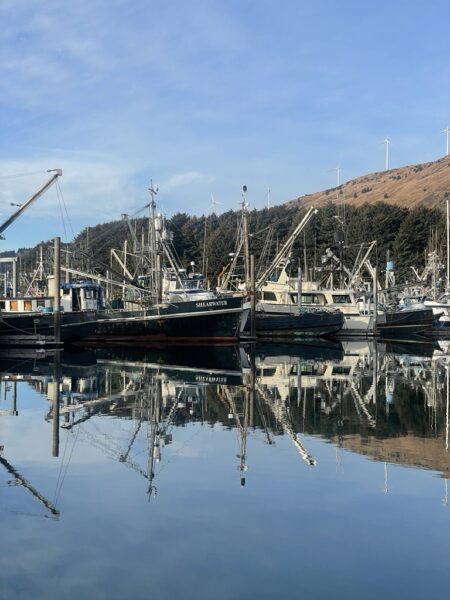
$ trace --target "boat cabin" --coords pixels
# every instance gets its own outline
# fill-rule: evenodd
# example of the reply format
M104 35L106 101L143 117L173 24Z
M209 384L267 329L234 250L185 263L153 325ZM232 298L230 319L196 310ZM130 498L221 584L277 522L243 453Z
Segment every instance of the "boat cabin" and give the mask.
M65 283L61 284L61 292L60 299L61 311L66 312L77 312L91 310L99 310L103 309L102 291L100 286L96 283L89 281ZM54 299L52 295L31 297L0 298L0 308L1 312L6 313L15 312L19 313L26 312L53 312Z
M162 297L163 301L198 300L207 300L215 297L215 293L205 288L205 279L202 273L192 273L188 274L185 269L179 269L177 273L170 269L163 270L162 289ZM138 280L141 286L150 288L151 282L150 276L139 276Z
M360 294L352 289L331 289L320 287L318 283L311 281L300 281L301 291L300 306L324 308L337 308L347 316L355 315L356 316L373 314L373 302L370 297L371 293ZM275 274L273 279L263 282L258 293L258 301L261 307L266 308L278 306L293 307L299 305L298 299L299 279L290 277L284 265L279 274Z
M305 286L301 293L301 306L336 308L341 309L345 314L366 315L373 313L373 304L369 299L362 296L358 296L351 290L335 290L313 289L309 286ZM296 282L292 281L289 286L281 285L277 282L266 282L258 293L258 302L264 305L271 305L298 306L298 295Z

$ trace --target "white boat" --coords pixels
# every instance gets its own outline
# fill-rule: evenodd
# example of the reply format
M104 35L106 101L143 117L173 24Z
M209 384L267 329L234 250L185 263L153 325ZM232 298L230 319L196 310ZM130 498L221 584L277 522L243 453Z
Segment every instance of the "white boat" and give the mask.
M367 336L375 333L375 323L373 303L364 296L351 289L324 289L314 282L301 282L301 294L300 303L298 297L299 279L290 277L284 266L276 280L270 280L261 285L258 297L258 305L262 311L268 312L273 311L281 311L290 312L299 306L314 308L340 310L344 316L344 322L342 330L342 334Z

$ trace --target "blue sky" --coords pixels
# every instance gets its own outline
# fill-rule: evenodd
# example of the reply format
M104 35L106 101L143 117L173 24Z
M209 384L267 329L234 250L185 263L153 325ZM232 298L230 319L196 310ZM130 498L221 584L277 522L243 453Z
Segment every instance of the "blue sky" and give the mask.
M1 249L27 246L60 234L65 241L85 226L131 214L146 204L150 178L160 185L159 206L169 215L179 211L201 214L210 210L211 194L221 203L220 210L237 208L242 184L247 184L250 207L264 207L269 187L273 204L335 185L336 173L331 170L341 164L341 181L384 168L384 137L390 136L391 167L437 159L445 153L444 128L450 124L450 63L448 58L450 5L447 1L409 1L195 0L79 0L72 2L53 0L0 0L0 221L11 213L10 202L23 202L48 177L44 172L20 178L13 175L61 167L64 172L61 187L70 222L63 223L57 194L53 188L7 231Z

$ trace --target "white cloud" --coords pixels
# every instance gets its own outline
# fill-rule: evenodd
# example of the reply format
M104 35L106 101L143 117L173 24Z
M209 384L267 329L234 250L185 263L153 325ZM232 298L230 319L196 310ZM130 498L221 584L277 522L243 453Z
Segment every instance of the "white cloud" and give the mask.
M167 179L166 181L162 182L161 187L167 192L182 188L194 184L212 184L214 180L212 176L195 171L188 171L186 172L176 173Z
M60 0L0 0L0 109L1 113L0 168L16 172L61 165L65 172L61 185L71 214L79 218L75 229L130 212L148 202L147 187L151 176L161 186L158 200L173 212L180 210L200 214L209 208L211 191L224 203L223 209L236 208L242 182L249 184L251 205L264 205L267 186L274 190L274 203L329 186L329 168L341 158L348 177L377 169L380 152L376 142L367 148L367 140L382 138L387 130L396 143L398 161L411 163L416 159L407 141L412 122L418 133L416 156L426 147L427 157L444 146L439 131L448 124L448 93L445 76L445 19L441 20L442 35L421 33L418 48L405 45L407 57L398 52L399 36L387 37L382 48L366 42L367 30L361 26L361 15L339 10L324 16L320 3L307 5L290 0L281 12L275 3L165 0L80 0L70 3ZM30 179L0 182L0 210L7 215L8 202L22 202L35 188ZM35 214L53 215L59 211L53 190L25 215L14 232L22 233ZM376 90L389 89L388 104L381 102ZM404 65L415 58L414 77ZM418 39L409 21L407 39ZM389 26L396 32L395 19Z
M52 159L37 161L0 161L0 223L16 210L10 203L22 204L32 196L51 175L44 170L55 167L62 168L64 176L58 181L62 196L58 192L57 186L53 186L41 197L5 232L6 242L2 242L2 249L32 246L42 240L61 235L63 241L69 241L85 226L119 219L122 213L131 212L147 202L146 189L140 189L133 179L134 173L125 166L116 164L112 159L107 162L84 162L77 160L58 160ZM28 176L9 178L5 174L24 173L37 171L42 173Z

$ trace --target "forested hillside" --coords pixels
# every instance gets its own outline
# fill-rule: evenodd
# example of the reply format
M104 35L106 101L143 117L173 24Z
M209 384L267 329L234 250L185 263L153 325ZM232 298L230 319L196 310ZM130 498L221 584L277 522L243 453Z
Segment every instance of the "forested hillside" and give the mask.
M397 280L407 280L411 278L411 265L419 269L424 266L427 250L436 249L445 257L445 220L442 210L435 208L418 207L411 210L381 202L357 207L343 204L337 205L330 202L320 208L294 247L293 263L310 268L320 265L322 256L326 248L330 247L338 254L342 252L344 262L351 267L360 244L376 240L377 245L370 259L383 273L388 251L397 264ZM168 220L168 227L173 231L175 248L185 268L193 260L198 269L202 268L204 246L206 251L208 275L212 280L218 274L234 249L240 216L240 212L230 211L223 214L198 217L179 212ZM125 239L131 252L133 245L128 225L125 221L116 221L87 228L81 232L71 244L63 245L63 249L71 252L71 264L83 269L92 268L104 274L110 262L110 248L123 249ZM301 220L306 208L291 204L278 206L268 209L250 211L248 217L251 251L259 256L271 228L273 233L271 250L272 254ZM22 269L30 273L35 268L39 255L39 247L19 251ZM147 232L147 219L138 219L131 222L138 239ZM339 243L340 238L344 240L340 248Z

